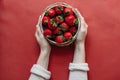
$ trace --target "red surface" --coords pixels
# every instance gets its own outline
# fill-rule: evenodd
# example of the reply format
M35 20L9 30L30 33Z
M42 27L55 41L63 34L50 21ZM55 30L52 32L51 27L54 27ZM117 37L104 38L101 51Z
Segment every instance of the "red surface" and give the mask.
M39 55L39 46L38 46L34 36L35 28L36 22L37 24L38 17L42 12L46 6L53 3L59 1L57 0L0 0L0 80L27 80L30 74L30 70L31 66L35 63ZM62 0L75 7L79 9L85 18L85 19L89 26L87 39L86 42L86 50L87 62L89 63L90 69L89 74L88 72L89 80L120 80L120 61L119 63L120 57L120 5L120 0ZM74 50L74 48L72 44L70 47L60 48L52 46L52 50L50 59L50 63L49 68L52 72L52 76L51 80L68 80L68 65L71 60L72 62L72 58Z

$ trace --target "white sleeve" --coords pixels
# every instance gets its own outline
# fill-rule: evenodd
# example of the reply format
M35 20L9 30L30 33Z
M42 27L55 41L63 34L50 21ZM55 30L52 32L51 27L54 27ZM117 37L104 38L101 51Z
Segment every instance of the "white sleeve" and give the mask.
M50 71L47 70L41 66L37 64L34 64L33 67L32 66L30 73L31 71L31 74L29 80L49 80L51 75Z
M87 63L78 63L80 64L76 63L70 63L69 66L70 73L69 76L69 80L88 80L87 75L87 71L89 71L89 68Z

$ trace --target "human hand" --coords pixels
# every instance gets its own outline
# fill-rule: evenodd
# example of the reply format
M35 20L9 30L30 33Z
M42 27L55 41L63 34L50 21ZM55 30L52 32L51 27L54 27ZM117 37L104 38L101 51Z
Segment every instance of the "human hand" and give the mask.
M85 42L85 37L86 39L88 25L86 23L84 19L77 9L76 10L78 13L81 20L81 27L79 31L76 39L76 43L83 42Z
M81 15L77 9L76 8L77 13L78 13L81 20L81 26L79 31L77 35L75 46L75 49L73 61L75 63L84 63L85 61L85 45L84 44L87 32L88 25L86 23L84 19Z
M50 45L44 37L40 29L39 25L36 25L36 29L35 36L37 41L40 46L41 50L50 50L51 48L51 46Z
M38 43L40 46L41 50L40 54L41 53L38 59L37 64L38 64L45 68L46 70L48 68L49 58L50 53L51 49L51 46L50 45L44 37L40 29L39 25L36 25L36 29L35 36Z

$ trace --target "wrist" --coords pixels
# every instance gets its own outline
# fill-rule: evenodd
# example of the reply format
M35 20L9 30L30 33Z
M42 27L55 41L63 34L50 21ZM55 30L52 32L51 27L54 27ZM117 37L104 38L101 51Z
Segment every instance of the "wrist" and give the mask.
M51 50L50 46L49 48L41 48L41 52L39 53L44 54L49 54Z
M79 40L81 41L76 41L75 44L76 47L79 47L84 45L85 44L85 40Z
M79 41L81 42L76 42L75 50L74 54L73 63L84 63L85 61L85 48L84 41Z
M47 50L45 49L41 49L40 55L37 61L37 65L38 64L45 68L46 70L48 68L49 58L51 49Z
M49 46L45 47L40 47L41 51L48 52L49 52L51 51L51 47Z

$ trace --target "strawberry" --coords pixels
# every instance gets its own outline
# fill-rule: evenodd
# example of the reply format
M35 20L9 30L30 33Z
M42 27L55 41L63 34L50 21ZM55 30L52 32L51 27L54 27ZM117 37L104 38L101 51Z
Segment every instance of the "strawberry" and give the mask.
M55 10L57 14L62 14L64 10L64 7L60 5L59 5L55 7Z
M58 23L62 23L64 20L62 16L56 16L56 18L55 18L57 22Z
M69 40L72 40L73 36L76 34L78 27L78 22L77 17L72 9L72 8L59 5L56 6L47 10L45 13L44 17L42 19L42 26L44 31L43 33L46 38L53 41L54 42L58 43L60 44L65 42Z
M69 32L65 32L64 35L65 39L68 40L72 38L72 34Z
M66 31L69 29L69 25L68 27L67 23L64 22L60 24L60 26L61 30L65 32Z
M63 35L58 35L57 37L56 35L55 41L58 43L63 43L65 39Z
M48 27L52 30L54 30L58 25L58 24L54 18L50 19L50 22L48 23Z
M75 25L79 24L78 23L78 20L74 17L76 16L70 15L66 17L65 16L65 20L70 26Z
M42 20L42 24L46 26L47 26L49 21L50 21L50 18L46 16L44 16Z
M54 17L56 13L54 9L50 8L52 9L50 9L44 14L47 16Z
M52 31L49 29L45 29L43 34L44 34L45 37L50 38L51 38L52 34Z
M64 10L64 14L69 15L73 15L73 11L72 8L66 7Z
M60 28L58 26L54 31L53 33L55 34L59 34L58 35L62 34L62 32Z
M74 26L73 26L68 30L73 34L71 35L75 35L75 34L77 31L76 27Z

